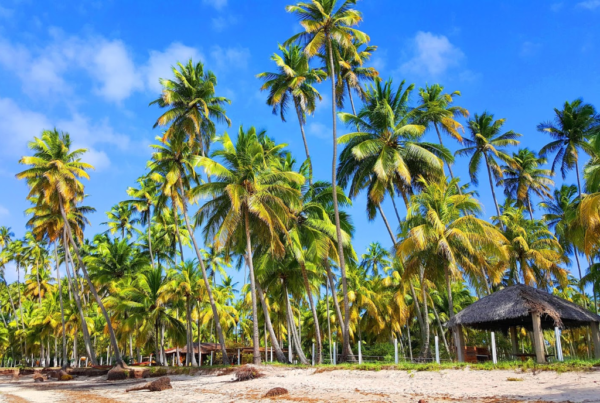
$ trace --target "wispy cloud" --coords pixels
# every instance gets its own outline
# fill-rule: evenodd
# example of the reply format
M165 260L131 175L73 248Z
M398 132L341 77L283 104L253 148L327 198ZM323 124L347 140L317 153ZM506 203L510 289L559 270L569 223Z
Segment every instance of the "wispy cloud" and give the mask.
M218 32L221 32L236 24L237 24L238 20L236 17L229 15L227 16L222 16L216 17L211 19L211 24L214 30Z
M523 57L527 57L536 55L540 50L541 50L542 46L541 44L529 41L525 41L521 46L520 55Z
M10 213L8 209L1 205L0 206L0 216L9 215Z
M226 6L228 2L228 0L202 0L202 3L206 5L210 6L218 10L220 10Z
M214 46L210 52L211 60L219 70L226 70L245 69L247 66L251 56L249 48L237 47L224 48L219 46Z
M450 42L446 36L442 35L436 35L430 32L426 32L418 31L412 42L414 54L411 59L404 63L400 67L400 71L406 74L411 74L423 76L438 77L442 75L452 68L459 66L464 57L464 53L457 47Z
M588 0L584 1L577 3L577 6L583 8L587 9L592 10L596 9L600 7L600 0Z
M163 89L159 82L159 78L172 78L173 74L171 68L178 62L184 64L191 59L195 63L205 60L199 49L184 45L178 42L174 42L162 52L151 50L147 64L142 68L146 83L146 87L153 92L158 93Z

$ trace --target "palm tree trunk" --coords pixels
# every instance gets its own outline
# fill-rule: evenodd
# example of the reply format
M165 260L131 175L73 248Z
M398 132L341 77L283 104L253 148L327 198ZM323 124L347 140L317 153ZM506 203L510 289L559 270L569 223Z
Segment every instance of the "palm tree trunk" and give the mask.
M304 262L300 263L304 284L307 294L315 325L315 336L317 344L317 351L315 363L318 364L322 364L322 342L321 337L318 317L315 304L313 301L312 291L311 291L306 270Z
M428 358L430 355L430 329L428 311L428 307L426 290L426 286L424 276L424 268L421 266L420 273L421 290L423 302L423 321L424 327L423 331L424 335L423 347L424 347L421 351L422 358Z
M494 202L498 218L499 216L500 218L501 214L500 211L495 192L491 170L489 163L488 157L486 153L484 153L485 160L486 164L490 186Z
M159 328L158 323L155 319L155 327L154 325L155 335L154 339L155 347L155 355L157 359L157 361L160 365L164 365L164 362L162 362L161 352L159 348Z
M91 340L88 327L85 318L84 311L81 302L80 296L75 285L71 285L73 286L73 294L75 298L76 305L79 312L81 323L82 333L86 352L90 358L92 365L97 365L94 349L92 347ZM67 238L66 227L63 227L63 231L65 254L65 267L68 274L70 270L69 266L70 260L72 264L72 262L67 244Z
M337 141L336 124L337 120L336 111L335 80L335 74L331 38L326 31L326 40L332 92L332 113L333 135L332 181L333 191L333 202L336 230L337 243L339 258L339 263L342 280L342 284L344 307L343 345L342 349L341 362L348 361L355 362L356 360L350 346L349 331L350 313L349 308L347 280L341 228L340 224L339 211L336 188L337 184Z
M37 283L38 297L39 307L41 308L42 303L41 294L41 289L39 275L39 264L37 258L36 260L36 279Z
M348 92L351 105L351 108L353 112L353 115L356 116L356 112L355 107L353 100L353 98L350 86L348 81L346 81L346 84Z
M401 219L399 214L398 211L395 201L395 199L393 195L391 195L391 199L396 216L399 223L401 223Z
M330 362L332 361L331 352L332 341L331 340L331 328L330 313L329 300L328 291L330 287L328 286L328 282L326 279L325 283L326 293L325 299L326 298L327 321L328 332L328 336L329 354Z
M67 346L66 337L65 322L63 302L62 294L62 284L60 276L59 268L58 251L58 238L55 242L55 249L54 247L56 268L57 280L59 288L59 294L60 308L62 331L62 355L63 359L62 368L66 368L67 362L65 358L67 355Z
M303 116L300 105L296 97L294 97L294 101L295 107L297 114L304 146L308 163L309 171L309 184L312 188L313 180L313 172L312 161L310 157L309 150L305 133L304 128L304 121Z
M327 263L326 268L328 278L330 282L330 288L332 292L332 298L334 302L334 305L338 319L338 324L343 335L345 331L345 325L342 319L343 319L337 296L337 292L335 289L335 284L332 271Z
M290 329L291 336L293 339L293 343L295 347L298 357L302 365L308 365L309 363L307 359L302 350L300 339L298 335L290 302L289 297L287 286L284 281L284 289L286 301L287 313Z
M285 356L280 346L275 334L270 317L269 311L264 297L263 291L260 285L260 281L256 281L257 292L262 306L265 320L265 324L270 336L273 349L275 350L275 354L278 361L285 364L289 362ZM266 339L265 342L265 352L267 351L266 344Z
M151 234L151 224L152 220L150 217L148 220L147 230L148 240L149 251L151 262L151 266L154 270L154 259L152 247ZM149 214L151 218L150 212L151 207L149 205Z
M62 199L59 196L59 204L65 227L66 233L78 259L79 265L88 284L89 288L93 295L106 321L112 346L113 346L115 356L117 365L126 368L127 366L123 360L119 351L116 336L113 329L111 319L89 276L81 257L79 248L73 239L70 224L63 205ZM97 365L95 355L90 355L93 365Z
M187 204L184 196L185 194L180 177L179 182L179 188L181 192L183 203L182 208L187 230L192 240L195 252L201 268L204 282L208 295L218 336L223 358L223 365L229 365L229 360L227 354L222 328L220 322L220 317L216 307L211 287L209 283L204 260L202 257L198 248L196 240L190 224L187 212Z
M11 306L12 306L13 314L15 317L15 319L17 322L18 325L17 314L16 308L12 297L12 296L10 292L10 288L9 288L8 284L4 278L3 279L4 283L6 288L7 288L7 294L8 294Z
M452 319L454 315L453 304L453 299L451 289L451 281L450 276L449 269L446 265L444 268L444 273L445 277L448 296L448 300L449 318Z
M174 199L173 202L173 213L176 236L178 241L178 247L179 245L181 263L183 264L185 260L184 257L183 252L183 248L179 227L179 216L175 201Z
M449 346L446 339L444 329L442 325L441 321L434 303L432 301L432 309L433 311L439 327L441 336L446 350L449 356L450 356L451 353L449 349Z
M186 313L187 329L188 327L187 334L187 340L186 365L198 366L197 365L193 349L193 338L191 314L191 304L189 300L189 295L186 299Z
M434 122L434 126L439 140L440 145L443 146L443 141L437 123L438 122ZM448 167L449 172L452 179L454 179L454 176L450 165L449 163L445 165L449 166ZM459 191L460 193L460 190Z
M251 242L249 216L247 209L244 213L246 240L246 248L247 260L250 273L251 291L252 310L253 322L253 360L254 364L261 364L261 358L259 348L258 316L256 298L256 286L253 263L252 247Z
M19 260L16 261L17 281L18 299L20 311L21 323L23 331L24 333L25 331L24 318L23 313L22 302L20 286L20 264ZM25 338L24 341L24 347L23 356L25 356L27 352L27 342Z
M578 164L578 160L576 158L575 162L577 179L578 186L578 190L580 201L582 198L582 192L580 176Z

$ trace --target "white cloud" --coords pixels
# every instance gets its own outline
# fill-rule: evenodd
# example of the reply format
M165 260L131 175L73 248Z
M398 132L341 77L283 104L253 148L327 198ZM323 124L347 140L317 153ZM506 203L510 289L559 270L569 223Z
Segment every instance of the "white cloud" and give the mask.
M237 24L238 21L236 17L228 15L229 16L222 16L216 17L211 19L211 24L215 31L220 32L221 32L233 25Z
M226 6L228 1L229 0L202 0L203 4L211 6L216 9L219 10Z
M56 128L61 131L68 132L71 136L74 148L87 148L86 161L95 166L98 171L111 166L107 154L97 148L108 145L123 150L130 148L130 142L128 137L115 132L106 119L94 124L88 118L79 114L75 114L69 119L63 119L53 120L42 114L21 108L13 100L6 98L0 98L0 119L3 123L3 130L5 141L0 149L0 154L17 161L26 151L27 143L32 140L34 136L39 136L43 130Z
M429 32L418 31L413 41L414 51L414 56L407 62L401 65L400 70L404 73L437 77L443 74L450 68L459 66L461 61L464 57L464 53L450 42L446 36L442 35L435 35Z
M0 206L0 216L6 215L10 215L8 214L10 213L8 209L1 205Z
M586 0L588 1L584 1L577 3L577 6L583 8L591 10L593 10L600 7L600 0Z
M118 40L112 41L102 40L88 48L91 58L91 63L86 67L93 78L100 83L100 87L96 89L97 93L110 101L120 102L128 97L136 90L141 90L143 87L143 82L138 72L130 55L122 42ZM80 56L79 59L85 59Z
M538 53L540 50L542 46L541 44L529 41L527 41L522 44L520 52L520 55L524 57L532 56Z
M213 62L218 69L223 70L245 69L247 66L251 55L248 48L235 47L225 48L218 46L214 46L212 49L210 54Z
M15 12L11 9L4 7L0 6L0 18L11 18L14 13Z
M184 64L191 58L194 63L204 60L204 57L198 49L186 46L178 42L174 42L166 49L162 52L158 51L150 51L149 59L146 65L143 69L147 88L156 93L161 92L162 88L159 82L159 78L170 78L173 76L171 67L176 65L177 62Z
M563 7L564 4L561 2L556 2L558 3L553 3L550 7L550 8L552 12L556 12L560 11Z
M332 129L324 124L317 122L310 122L306 128L307 133L312 136L325 140L332 142Z

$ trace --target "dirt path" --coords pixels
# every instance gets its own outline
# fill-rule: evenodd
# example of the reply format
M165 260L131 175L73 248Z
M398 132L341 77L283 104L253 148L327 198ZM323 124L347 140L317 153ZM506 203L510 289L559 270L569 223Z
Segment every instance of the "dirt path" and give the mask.
M125 389L144 380L134 380L107 382L104 377L92 378L79 378L70 382L46 382L35 385L30 377L22 377L17 383L0 377L0 403L40 402L45 403L83 402L88 403L143 402L177 403L182 402L255 402L269 400L287 402L344 402L385 402L416 403L422 398L429 403L444 402L462 402L485 403L510 402L600 402L600 372L558 374L553 372L523 373L512 371L489 371L445 370L437 372L413 372L386 370L375 372L340 370L318 373L311 369L299 369L276 367L262 368L266 377L246 382L232 382L232 375L171 376L173 390L152 393L147 391L125 393ZM270 399L263 399L263 395L274 386L288 389L289 394Z

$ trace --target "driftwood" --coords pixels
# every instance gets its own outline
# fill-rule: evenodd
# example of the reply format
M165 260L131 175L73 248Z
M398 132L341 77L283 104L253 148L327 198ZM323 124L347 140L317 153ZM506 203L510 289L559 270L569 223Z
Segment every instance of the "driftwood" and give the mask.
M36 382L44 382L46 379L42 374L38 373L34 373L33 378L35 383Z
M168 389L172 389L172 385L171 385L169 377L162 377L157 379L139 386L137 386L127 389L126 392L136 391L143 390L148 390L152 392L159 391L167 390Z
M266 397L272 397L284 395L289 393L287 389L279 387L276 387L271 389L263 396Z

